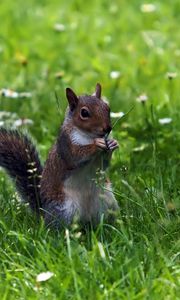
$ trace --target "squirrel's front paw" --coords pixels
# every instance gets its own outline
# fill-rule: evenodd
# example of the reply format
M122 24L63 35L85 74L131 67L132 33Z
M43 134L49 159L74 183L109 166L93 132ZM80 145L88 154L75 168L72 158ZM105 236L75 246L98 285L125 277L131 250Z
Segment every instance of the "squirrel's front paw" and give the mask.
M94 141L95 145L99 148L103 150L107 150L107 146L106 142L104 138L96 138Z
M117 141L113 139L109 139L107 140L104 138L96 138L95 141L95 145L99 148L103 150L112 151L113 151L117 148L119 147L119 146Z
M110 140L106 140L106 146L108 150L113 151L117 148L119 147L119 145L117 141L113 139L108 139Z

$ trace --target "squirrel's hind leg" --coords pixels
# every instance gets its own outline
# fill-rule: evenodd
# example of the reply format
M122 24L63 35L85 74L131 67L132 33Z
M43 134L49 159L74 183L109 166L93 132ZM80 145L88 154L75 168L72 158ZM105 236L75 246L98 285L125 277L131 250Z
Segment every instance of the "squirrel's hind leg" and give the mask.
M104 213L105 219L106 220L108 220L108 222L113 223L116 218L116 217L119 212L119 206L117 201L114 195L112 190L111 183L108 181L102 193L100 198L101 200L101 208L103 215Z
M48 227L57 229L61 230L61 229L69 226L73 221L75 217L76 213L76 207L71 204L72 205L68 205L68 202L66 201L61 202L53 201L54 200L46 202L43 206L42 211L44 217L45 223Z

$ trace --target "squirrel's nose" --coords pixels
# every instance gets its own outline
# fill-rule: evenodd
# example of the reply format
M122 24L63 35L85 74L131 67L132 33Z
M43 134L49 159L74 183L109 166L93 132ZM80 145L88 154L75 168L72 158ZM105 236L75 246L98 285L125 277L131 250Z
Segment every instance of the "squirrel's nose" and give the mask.
M103 128L103 130L105 134L109 134L111 132L112 128L111 126L106 126L108 127Z

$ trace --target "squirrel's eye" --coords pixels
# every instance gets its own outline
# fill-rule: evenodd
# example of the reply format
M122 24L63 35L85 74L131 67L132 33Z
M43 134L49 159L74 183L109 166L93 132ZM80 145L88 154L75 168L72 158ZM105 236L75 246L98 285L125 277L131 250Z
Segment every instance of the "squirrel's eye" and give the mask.
M82 108L81 111L80 115L82 119L86 119L90 117L90 113L89 112L86 108Z

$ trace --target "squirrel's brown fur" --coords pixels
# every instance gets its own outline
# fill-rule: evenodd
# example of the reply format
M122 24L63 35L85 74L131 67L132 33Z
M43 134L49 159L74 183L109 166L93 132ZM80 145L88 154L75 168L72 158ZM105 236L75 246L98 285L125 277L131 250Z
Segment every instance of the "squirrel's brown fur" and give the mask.
M94 225L98 223L102 214L108 216L110 211L114 211L118 210L118 206L111 189L110 182L105 180L102 186L96 183L98 170L104 170L108 161L110 160L113 150L117 148L118 144L114 139L105 139L111 130L110 111L108 104L101 99L101 86L97 83L95 94L91 96L77 96L70 88L66 89L66 95L69 103L69 107L56 142L50 152L43 169L35 148L27 137L15 131L10 130L0 129L0 165L5 168L13 179L21 196L29 202L32 209L37 212L41 212L47 224L59 227L70 224L76 216L81 222L92 222Z

